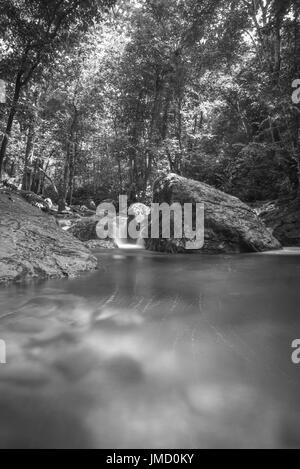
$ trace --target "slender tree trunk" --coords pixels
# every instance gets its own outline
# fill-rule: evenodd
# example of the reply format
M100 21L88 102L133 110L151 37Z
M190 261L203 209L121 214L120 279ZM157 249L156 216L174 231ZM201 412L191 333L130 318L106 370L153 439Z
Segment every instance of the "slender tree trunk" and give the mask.
M45 170L44 171L41 167L40 171L44 174L44 179L47 179L51 184L58 198L59 198L59 193L57 188L54 182L51 178L52 177L48 176L46 172L48 168L48 165L47 165Z
M14 176L15 166L16 165L15 161L12 161L9 172L9 176L12 177Z
M118 163L118 167L119 183L119 190L120 194L122 194L123 188L123 179L122 175L121 162L119 156L117 159Z
M273 71L274 77L274 85L278 84L280 78L281 64L281 30L280 32L281 26L281 22L277 21L276 27L275 28L273 41L274 47L274 67Z
M32 152L33 148L34 138L34 125L35 124L31 123L29 128L28 131L26 147L25 154L24 169L23 176L22 189L25 190L30 190L30 188L27 183L28 181L29 162L30 162Z
M298 193L298 198L300 201L300 147L299 142L300 134L299 136L300 130L300 117L298 113L295 117L293 133L293 137L292 141L293 149L294 156L297 164L298 187L297 189Z
M45 188L45 184L46 176L49 165L49 159L46 164L45 169L41 168L41 173L42 171L43 176L41 180L41 195L44 196Z
M40 92L36 91L34 95L33 109L30 121L28 130L26 147L25 152L24 170L23 181L23 190L30 190L30 187L26 187L27 175L30 163L33 161L35 141L36 137L36 128L38 124L38 117L39 119L38 111L38 107L40 96Z
M5 133L3 137L0 149L0 181L2 174L3 164L6 154L8 144L11 133L12 128L15 115L17 110L17 106L19 101L22 85L21 78L23 73L20 71L17 76L15 86L14 94L12 103L8 117Z
M59 210L61 211L65 210L67 201L67 197L69 188L70 174L70 151L68 147L65 163L64 170L63 188L62 192L62 196L59 203Z
M72 183L73 171L73 165L74 153L76 144L75 139L75 134L77 126L78 114L77 108L74 105L74 114L71 125L70 129L69 138L67 145L67 149L65 162L64 173L63 185L62 194L59 201L59 210L61 211L65 210L68 194Z
M182 174L183 160L183 155L182 134L182 114L181 116L182 108L182 99L180 96L177 101L177 126L176 133L177 139L179 146L179 152L176 152L175 163L175 169L177 174Z
M42 194L41 193L41 187L42 179L41 175L40 166L41 162L37 162L36 166L35 179L35 190L34 192L38 195Z
M144 187L143 191L144 199L146 198L148 183L152 170L152 162L153 158L152 151L151 148L148 152L148 156L146 159L146 164L144 180Z
M72 145L72 149L70 157L70 168L69 187L69 201L70 207L72 204L74 187L75 165L77 150L77 142L74 142Z
M162 140L165 140L167 138L168 132L169 116L169 112L171 100L171 91L169 90L166 97L163 115L163 118L161 128L161 134Z

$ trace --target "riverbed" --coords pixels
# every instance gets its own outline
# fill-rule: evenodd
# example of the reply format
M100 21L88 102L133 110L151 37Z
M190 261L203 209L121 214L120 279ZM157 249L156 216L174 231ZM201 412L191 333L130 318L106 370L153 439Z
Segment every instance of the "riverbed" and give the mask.
M0 291L0 339L6 343L6 364L0 365L0 448L249 448L300 447L300 366L292 362L292 341L300 337L300 249L287 249L277 253L242 255L173 255L155 254L144 251L97 251L101 269L72 280L53 280L25 285L2 287Z

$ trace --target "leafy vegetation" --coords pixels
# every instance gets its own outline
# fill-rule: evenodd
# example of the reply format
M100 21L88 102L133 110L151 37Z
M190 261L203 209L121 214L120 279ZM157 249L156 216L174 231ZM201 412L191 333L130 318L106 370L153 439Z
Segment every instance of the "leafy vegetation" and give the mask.
M11 178L24 189L50 197L64 205L93 199L97 202L126 192L132 201L149 199L152 183L157 176L170 171L208 183L248 201L268 199L284 194L300 193L299 104L292 102L292 82L300 76L300 0L118 0L0 0L0 79L7 81L7 102L0 105L0 169L3 178Z

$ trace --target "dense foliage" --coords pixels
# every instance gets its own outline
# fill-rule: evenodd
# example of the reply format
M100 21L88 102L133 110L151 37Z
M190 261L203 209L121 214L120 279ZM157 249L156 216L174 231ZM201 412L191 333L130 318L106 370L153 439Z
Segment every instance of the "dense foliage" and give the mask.
M0 157L1 176L13 178L26 189L72 204L91 198L98 202L106 198L114 198L120 193L127 193L131 200L148 200L153 181L158 175L171 171L206 182L249 201L266 199L300 191L300 160L299 143L300 109L298 101L292 100L292 83L300 77L300 0L118 0L0 0L0 79L7 81L7 102L0 105L0 130L2 134Z

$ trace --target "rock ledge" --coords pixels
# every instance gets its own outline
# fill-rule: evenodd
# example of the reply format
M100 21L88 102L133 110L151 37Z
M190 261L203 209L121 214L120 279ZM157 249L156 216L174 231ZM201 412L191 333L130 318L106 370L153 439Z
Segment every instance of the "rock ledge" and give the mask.
M31 279L46 278L73 277L84 271L95 269L97 265L97 260L81 242L69 234L62 231L57 224L55 218L48 215L31 205L18 195L7 192L0 192L0 283L5 283L10 281L21 282Z

